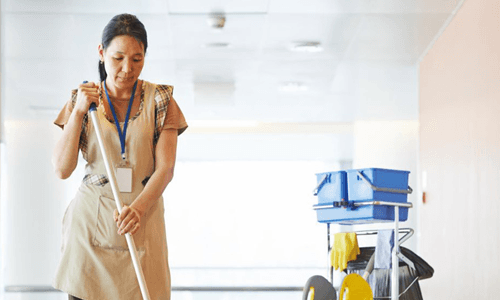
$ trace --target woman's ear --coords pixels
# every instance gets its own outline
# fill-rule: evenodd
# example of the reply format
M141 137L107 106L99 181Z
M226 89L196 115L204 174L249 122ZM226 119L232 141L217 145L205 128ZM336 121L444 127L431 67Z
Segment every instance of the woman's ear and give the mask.
M99 44L98 46L98 50L99 58L101 62L104 62L104 49L102 44Z

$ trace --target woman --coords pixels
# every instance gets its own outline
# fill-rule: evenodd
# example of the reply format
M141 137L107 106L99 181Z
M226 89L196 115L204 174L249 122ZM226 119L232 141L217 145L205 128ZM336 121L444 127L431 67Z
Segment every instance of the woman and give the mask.
M143 25L134 15L122 14L114 17L103 30L102 43L98 47L101 82L81 84L55 120L55 124L63 128L63 133L54 150L52 160L57 176L63 179L68 178L76 168L80 149L86 162L85 177L75 197L69 205L63 219L62 256L53 286L67 293L70 299L102 300L107 299L141 299L140 290L124 234L132 234L136 245L151 299L170 299L170 277L168 263L162 194L173 176L176 152L177 138L187 127L183 114L172 97L172 86L157 85L139 79L144 63L147 46L147 35ZM97 104L97 115L100 122L110 164L116 168L118 182L124 207L121 214L116 211L113 196L97 141L96 134L87 114L91 103Z

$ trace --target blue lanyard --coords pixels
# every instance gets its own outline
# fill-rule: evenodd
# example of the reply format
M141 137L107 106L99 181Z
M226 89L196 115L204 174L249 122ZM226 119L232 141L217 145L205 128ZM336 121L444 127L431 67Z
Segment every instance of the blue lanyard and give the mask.
M104 88L109 105L115 121L115 124L117 128L120 139L121 147L121 151L122 159L125 159L125 143L127 128L131 110L138 81L136 81L133 88L131 97L129 101L129 104L125 120L123 131L121 130L119 122L115 111L111 101L109 97L108 90L107 92L105 81L104 82Z

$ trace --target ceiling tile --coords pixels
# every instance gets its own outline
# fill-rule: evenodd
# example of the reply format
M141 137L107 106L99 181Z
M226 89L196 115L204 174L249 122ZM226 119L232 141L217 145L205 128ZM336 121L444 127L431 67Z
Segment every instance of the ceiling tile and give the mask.
M210 27L207 22L207 15L171 15L169 19L172 31L172 42L174 50L174 55L176 59L215 59L228 60L246 58L250 59L254 58L261 46L262 37L266 18L263 14L248 15L242 14L228 14L225 27L221 30L215 30ZM226 43L228 47L209 47L214 44L221 46Z
M61 59L85 58L98 60L97 48L101 40L102 30L113 16L96 14L85 15L59 14L13 13L5 14L3 19L4 33L3 40L10 46L5 48L4 56L15 58L38 58L55 57ZM154 59L172 56L168 26L167 15L146 15L137 15L144 24L148 33L148 42L149 46L147 55Z
M143 0L139 1L133 0L88 0L84 1L76 0L45 0L41 1L33 0L2 0L2 8L3 12L26 12L49 13L69 13L86 14L90 13L103 14L117 14L123 12L133 12L134 14L143 13L167 13L167 3L163 0Z
M298 0L270 0L269 9L269 13L298 13L302 14L306 13L321 14L359 13L368 12L373 0L310 0L306 1Z
M175 70L176 77L187 83L204 82L245 82L258 75L257 74L260 62L255 60L247 60L243 59L235 60L207 60L176 60Z
M66 14L41 14L30 13L26 14L3 14L3 21L4 31L3 41L9 46L5 48L3 55L10 58L58 58L60 59L69 58L94 57L98 59L97 47L99 43L102 30L106 23L108 18L102 15L91 16L86 16Z
M258 76L266 81L275 83L292 82L296 81L311 84L321 82L331 82L333 79L338 62L333 60L306 60L284 61L277 61L266 61L261 63Z
M329 15L293 14L273 14L268 17L268 23L263 46L265 55L277 58L303 59L307 58L324 59L341 59L358 27L361 17L357 15ZM295 53L290 51L293 45L302 42L319 42L323 51L315 53Z
M365 14L380 13L384 14L407 13L451 13L462 0L370 0L311 0L307 1L297 0L270 0L269 9L269 13L303 13L326 14Z
M268 0L237 1L231 0L168 0L168 7L170 12L176 14L203 14L216 12L235 13L263 13L267 12L268 6Z

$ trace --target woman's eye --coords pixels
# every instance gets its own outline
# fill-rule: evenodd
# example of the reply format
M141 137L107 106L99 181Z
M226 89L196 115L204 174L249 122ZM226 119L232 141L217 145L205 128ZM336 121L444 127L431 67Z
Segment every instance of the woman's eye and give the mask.
M119 61L120 60L124 59L120 57L115 57L114 59Z

